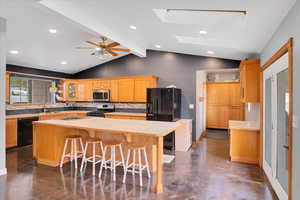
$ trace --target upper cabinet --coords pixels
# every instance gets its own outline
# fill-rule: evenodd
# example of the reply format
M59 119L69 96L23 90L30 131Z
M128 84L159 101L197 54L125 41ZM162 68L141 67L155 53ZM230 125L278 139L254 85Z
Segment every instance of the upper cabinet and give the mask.
M134 82L135 87L134 90L134 98L135 102L146 102L147 94L147 88L156 88L157 86L157 82L155 77L150 77L146 79L135 79Z
M134 76L132 77L126 77L103 79L82 79L74 80L68 79L64 80L64 100L69 101L93 101L93 90L108 89L110 90L110 102L146 102L146 98L147 88L153 88L157 87L157 77L153 76Z
M247 60L241 61L240 68L240 72L241 92L241 101L245 103L248 102L259 102L260 100L260 61L261 60L258 59L254 60Z
M119 80L118 81L118 101L121 102L134 102L134 87L135 87L134 83L134 79L121 79Z

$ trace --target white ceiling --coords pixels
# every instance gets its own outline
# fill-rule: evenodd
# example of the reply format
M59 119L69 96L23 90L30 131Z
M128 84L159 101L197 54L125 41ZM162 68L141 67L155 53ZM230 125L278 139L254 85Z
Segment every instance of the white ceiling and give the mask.
M130 49L135 54L139 56L146 56L146 49L156 49L156 43L162 47L158 50L208 56L207 51L214 51L216 57L240 60L260 52L269 40L296 0L228 0L224 1L216 0L191 0L187 1L177 0L153 0L149 1L133 0L112 1L96 0L43 0L39 3L35 0L7 0L9 6L0 11L0 16L2 15L8 19L8 49L16 49L20 51L19 55L8 55L8 63L18 64L58 71L73 73L102 63L96 58L91 56L86 52L76 50L75 46L83 46L82 41L104 35ZM163 9L169 8L247 10L247 15L199 13L174 12L165 14ZM53 27L59 30L58 35L51 35L46 31ZM208 35L199 35L200 30L208 31ZM63 66L59 63L64 59L69 63ZM136 30L129 29L130 24L136 26ZM164 14L158 16L159 12Z
M91 46L85 43L86 40L96 41L100 42L100 34L93 32L61 15L41 5L33 0L6 0L6 6L0 6L0 15L7 19L7 63L12 64L37 68L68 73L74 73L97 65L108 61L115 58L111 58L103 61L96 57L90 55L90 50L80 50L75 47L86 47ZM13 55L8 52L11 50L19 50L19 55ZM50 28L57 29L57 34L52 34L48 33ZM129 54L127 53L121 53L118 57ZM62 61L67 61L66 65L61 64Z

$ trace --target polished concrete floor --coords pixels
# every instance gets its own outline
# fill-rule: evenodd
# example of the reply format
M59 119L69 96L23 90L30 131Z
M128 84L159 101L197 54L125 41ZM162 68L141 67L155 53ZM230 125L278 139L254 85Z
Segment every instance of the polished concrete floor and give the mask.
M7 153L7 161L8 175L0 177L0 199L11 200L27 200L36 199L49 200L55 199L59 200L82 199L119 200L126 199L130 200L139 199L156 199L161 200L165 199L188 200L270 200L277 199L259 167L252 165L233 163L229 162L229 142L225 139L218 139L204 138L197 147L186 153L181 152L177 152L175 160L172 163L164 165L164 193L157 195L151 192L151 183L145 176L143 180L144 185L141 189L138 185L138 176L135 181L130 174L128 176L128 184L122 184L122 169L119 170L116 182L111 181L111 177L109 172L103 175L102 179L91 177L91 167L87 168L84 174L81 174L68 164L65 165L63 169L50 167L39 165L35 165L31 157L31 147L27 147L16 151L11 151Z

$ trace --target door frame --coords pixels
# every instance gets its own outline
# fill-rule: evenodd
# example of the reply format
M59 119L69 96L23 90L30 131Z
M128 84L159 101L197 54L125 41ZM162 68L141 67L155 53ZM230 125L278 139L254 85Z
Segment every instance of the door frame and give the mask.
M263 119L264 112L263 103L263 95L264 97L263 90L263 72L275 62L287 53L288 55L288 80L289 102L289 111L290 115L288 117L288 133L289 137L288 142L289 149L288 150L288 200L292 200L292 160L293 138L293 38L289 38L289 39L271 58L262 66L260 74L260 86L261 84L260 91L260 132L261 138L260 142L261 154L260 153L261 161L260 165L262 168L263 154L263 128L264 124Z

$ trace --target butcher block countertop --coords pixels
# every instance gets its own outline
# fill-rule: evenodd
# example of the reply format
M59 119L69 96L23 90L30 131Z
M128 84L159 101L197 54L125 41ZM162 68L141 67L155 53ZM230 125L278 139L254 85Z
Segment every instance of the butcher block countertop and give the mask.
M146 113L138 113L124 112L108 112L110 113L105 113L105 115L117 115L132 116L137 116L146 117Z
M28 114L24 114L8 115L6 117L6 119L25 118L34 117L44 116L46 115L61 114L65 114L80 113L85 114L90 111L79 111L73 110L75 111L62 111L52 112L40 113Z
M156 136L164 136L168 134L173 131L181 125L177 122L164 122L156 121L138 120L116 119L109 118L89 117L85 117L85 118L69 120L63 120L59 119L51 120L37 121L33 123L37 125L40 124L58 126L77 129L90 130L102 132L110 132L129 133L145 135Z
M233 120L229 120L229 129L234 130L242 130L259 131L260 129L259 122L255 121L247 121Z

